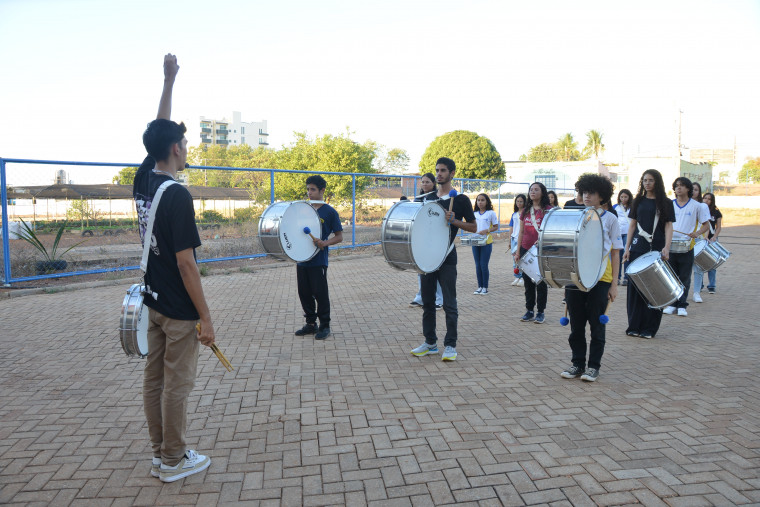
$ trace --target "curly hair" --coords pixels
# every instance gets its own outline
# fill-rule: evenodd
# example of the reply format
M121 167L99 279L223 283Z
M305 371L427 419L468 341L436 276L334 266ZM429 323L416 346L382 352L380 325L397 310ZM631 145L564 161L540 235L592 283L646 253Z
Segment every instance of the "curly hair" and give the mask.
M598 174L590 173L584 173L579 178L575 185L582 199L583 193L598 193L602 205L609 202L614 192L614 186L609 178Z

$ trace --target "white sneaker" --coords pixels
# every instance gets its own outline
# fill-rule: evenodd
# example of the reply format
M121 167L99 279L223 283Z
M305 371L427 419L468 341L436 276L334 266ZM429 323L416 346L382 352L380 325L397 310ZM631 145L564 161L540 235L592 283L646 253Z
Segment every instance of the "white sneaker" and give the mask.
M159 478L160 474L161 458L157 457L153 457L152 462L150 474L152 477Z
M483 289L480 287L479 286L477 290L473 292L474 295L481 294L481 293Z
M456 360L457 356L457 353L455 348L450 346L446 346L444 352L442 356L442 360L445 361L452 361Z
M676 307L672 306L667 306L667 307L663 309L663 313L666 314L671 315L675 313L676 311Z
M523 278L519 278L518 281L517 287L518 286L522 287L524 286L524 282Z
M413 355L420 357L424 356L428 354L437 354L439 351L436 344L431 344L423 343L423 344L412 350L409 352Z
M486 295L488 294L488 290L487 288L483 288L480 293L482 295Z
M209 467L211 460L207 456L201 455L193 450L187 450L184 456L176 466L169 466L162 463L160 466L160 480L163 482L172 482L202 471Z
M520 278L515 278L513 282L510 284L513 286L519 285L518 284L520 280Z
M678 308L677 313L678 316L687 316L688 314L685 308Z
M694 302L698 303L702 303L703 301L699 292L695 292L697 293L694 293L693 298Z

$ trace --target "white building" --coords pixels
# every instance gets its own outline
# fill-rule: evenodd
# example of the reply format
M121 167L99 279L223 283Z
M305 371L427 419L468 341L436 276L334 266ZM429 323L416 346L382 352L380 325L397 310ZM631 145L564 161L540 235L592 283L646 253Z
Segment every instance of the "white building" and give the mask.
M573 195L575 182L582 173L592 173L599 174L609 177L610 173L608 167L598 160L594 159L580 161L560 162L506 162L505 167L507 183L502 186L502 192L522 193L527 192L529 185L534 182L541 182L550 190L554 190L560 195Z
M248 145L255 148L259 146L269 146L268 140L267 119L260 122L241 122L241 112L234 111L232 122L224 118L220 120L208 119L202 116L200 118L200 131L201 143L209 145L225 145L229 146L244 145Z

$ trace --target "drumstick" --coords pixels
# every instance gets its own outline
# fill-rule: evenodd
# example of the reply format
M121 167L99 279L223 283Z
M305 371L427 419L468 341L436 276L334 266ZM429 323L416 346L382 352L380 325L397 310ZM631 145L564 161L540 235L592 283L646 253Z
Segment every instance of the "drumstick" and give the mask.
M307 225L303 230L304 233L309 235L312 239L314 241L318 240L317 239L313 234L312 236L311 231L309 227ZM324 248L322 247L318 247L320 250Z
M568 308L566 304L565 309L565 315L560 320L560 324L563 326L567 326L569 322L569 320L567 316L568 314Z
M607 324L608 323L610 319L609 318L606 314L612 301L610 300L609 299L607 306L606 306L604 314L599 317L599 321L603 324Z
M226 357L216 345L217 344L213 344L209 347L215 355L228 372L234 371L234 369L229 361ZM200 333L201 331L201 324L197 322L196 327L197 332Z
M451 189L449 193L450 200L449 204L449 208L448 211L451 212L453 208L454 197L456 197L457 193L456 189ZM452 223L450 219L449 224Z

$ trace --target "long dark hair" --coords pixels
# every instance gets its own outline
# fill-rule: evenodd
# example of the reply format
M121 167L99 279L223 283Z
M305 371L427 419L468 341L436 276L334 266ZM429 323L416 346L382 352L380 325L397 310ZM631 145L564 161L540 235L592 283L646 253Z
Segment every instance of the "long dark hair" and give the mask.
M437 190L436 177L431 173L430 172L423 174L419 179L426 178L433 182L433 187L432 191L436 191Z
M474 205L474 211L480 211L478 206L477 203L477 198L481 196L484 196L486 201L486 211L489 210L493 210L492 202L491 201L488 195L484 193L479 193L476 197Z
M533 185L538 185L541 191L540 205L542 209L546 208L550 205L547 190L544 184L539 182L533 182L529 187L529 192ZM526 205L523 211L522 216L524 218L526 217L533 205L531 199L531 203L527 203L528 198L526 201Z
M715 196L712 192L707 192L702 196L703 198L709 195L711 197L710 202L708 206L711 216L714 216L715 212L720 210L716 207Z
M699 202L703 202L703 197L701 184L693 180L692 185L692 192L690 193L690 197ZM693 193L693 189L695 185L699 188L699 192L697 198L692 197Z
M646 190L644 189L643 180L646 175L649 174L654 178L654 197L657 213L664 217L665 211L669 205L672 209L672 203L668 198L661 173L655 169L647 169L642 175L639 184L637 195L631 207L632 212L635 212L639 204L646 196Z
M617 199L618 205L622 206L626 211L630 210L631 207L634 199L632 194L630 190L626 189L622 189L618 194L618 198ZM623 193L624 194L628 195L628 203L627 207L622 204L621 203L620 197Z
M553 196L554 198L554 204L552 204L552 206L557 207L559 207L559 204L558 197L555 191L551 190L553 191L548 191L547 194L549 196ZM551 205L551 201L550 199L550 203Z
M514 199L514 212L518 212L519 211L518 207L516 203L518 198L522 198L523 200L523 207L525 208L527 205L527 196L524 194L518 194Z

